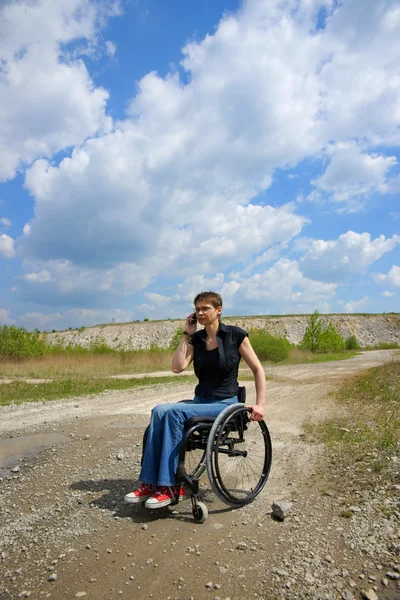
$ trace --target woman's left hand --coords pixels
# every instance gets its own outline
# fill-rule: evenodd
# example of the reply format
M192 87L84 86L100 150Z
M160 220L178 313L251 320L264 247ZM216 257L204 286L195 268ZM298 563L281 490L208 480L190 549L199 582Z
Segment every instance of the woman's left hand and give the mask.
M254 405L252 407L251 405L252 412L250 418L253 421L260 421L263 419L264 415L264 406Z

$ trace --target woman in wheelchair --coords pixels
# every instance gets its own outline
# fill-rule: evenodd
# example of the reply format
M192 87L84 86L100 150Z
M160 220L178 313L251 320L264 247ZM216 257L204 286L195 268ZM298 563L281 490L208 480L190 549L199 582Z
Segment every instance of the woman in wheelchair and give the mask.
M152 410L150 424L147 431L140 475L141 486L125 496L125 503L136 503L145 502L146 508L154 509L166 506L181 499L185 494L185 487L177 485L177 473L179 454L185 430L185 421L194 416L216 417L229 405L237 403L239 387L237 379L239 363L242 357L253 372L256 390L256 404L250 407L250 420L262 422L264 414L265 396L265 376L264 371L251 345L246 332L238 327L226 325L221 322L222 299L219 294L212 292L201 292L194 298L195 312L186 318L184 333L172 361L172 372L177 373L184 371L193 360L194 370L199 382L195 389L194 399L171 404L160 404ZM197 322L204 328L197 331Z

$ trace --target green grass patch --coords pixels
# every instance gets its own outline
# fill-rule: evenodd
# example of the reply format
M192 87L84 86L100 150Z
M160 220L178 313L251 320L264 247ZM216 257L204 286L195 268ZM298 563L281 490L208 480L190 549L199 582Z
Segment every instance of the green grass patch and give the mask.
M337 449L342 452L342 456L345 461L351 460L359 463L359 471L369 467L370 471L380 472L384 466L387 455L397 451L400 446L400 362L393 362L371 369L362 374L347 380L336 394L337 401L341 403L342 407L343 417L317 424L310 424L305 426L305 440L312 442L324 442L328 448Z
M182 376L178 378L174 376L158 377L150 377L123 379L107 378L69 378L61 379L51 382L35 384L23 382L15 382L0 385L0 406L12 404L20 404L24 402L45 401L50 401L70 397L83 396L93 394L98 394L105 391L131 389L153 385L174 383L175 385L185 383L185 384L195 382L195 376Z
M297 347L291 349L289 358L281 362L281 364L289 365L294 364L300 364L317 363L344 360L349 359L359 354L359 351L351 350L346 350L342 352L335 353L317 354L310 351L301 349Z

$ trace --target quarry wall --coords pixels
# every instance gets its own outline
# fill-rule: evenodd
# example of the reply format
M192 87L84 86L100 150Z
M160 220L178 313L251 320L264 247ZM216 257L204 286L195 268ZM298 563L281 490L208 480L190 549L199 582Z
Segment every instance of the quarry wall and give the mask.
M177 329L183 329L184 320L167 320L169 321L137 322L121 324L110 324L52 333L48 334L47 338L49 343L60 343L65 346L71 344L87 347L96 342L104 342L109 346L116 349L145 349L154 345L162 347L168 347ZM332 322L344 339L354 334L361 346L373 346L382 342L397 342L400 346L400 314L383 314L381 315L321 315L322 320L327 323ZM291 342L297 344L302 341L308 322L308 316L295 316L269 317L234 317L224 318L224 323L239 326L246 330L253 328L259 328L264 329L273 335L287 338Z

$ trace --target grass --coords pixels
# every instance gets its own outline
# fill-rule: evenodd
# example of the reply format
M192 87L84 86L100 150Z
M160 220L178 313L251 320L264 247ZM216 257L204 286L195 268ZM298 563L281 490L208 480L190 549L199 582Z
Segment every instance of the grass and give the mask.
M313 353L309 350L305 350L295 347L290 350L290 357L278 364L287 365L302 364L326 362L349 359L359 354L359 350L348 350L338 353Z
M0 358L0 377L13 378L33 378L44 379L84 377L88 378L109 376L130 373L148 373L156 371L170 371L173 351L166 349L151 349L149 350L125 351L114 351L109 353L99 354L88 352L75 352L54 354L18 361ZM292 364L313 363L347 359L356 355L358 351L348 351L338 354L313 354L309 351L291 347L289 358L278 364ZM265 361L265 365L276 364Z
M152 350L112 352L101 354L91 353L90 351L53 354L19 361L0 359L0 377L25 378L89 377L101 377L126 373L146 373L154 371L170 371L173 352L169 350Z
M340 404L343 416L339 419L328 420L322 423L307 425L305 439L311 442L323 442L332 452L332 456L340 457L338 463L342 469L351 464L359 475L366 472L371 473L379 473L385 470L390 455L399 451L400 445L400 361L393 361L384 365L371 369L362 374L347 380L336 394L336 399Z
M195 381L195 377L190 375L180 377L178 382L175 376L165 377L149 377L125 379L95 378L65 378L50 382L35 384L23 382L15 382L0 385L0 405L19 404L32 401L48 401L71 397L82 396L92 394L98 394L105 391L112 390L119 390L132 389L152 385L174 383L191 383Z
M367 371L346 381L336 394L337 407L342 414L342 418L328 420L323 423L306 425L304 441L324 443L327 451L320 456L318 470L320 477L341 500L342 508L338 513L344 520L353 518L353 506L359 506L375 495L377 490L388 489L395 483L400 483L397 462L400 451L400 359ZM389 520L392 516L392 509L384 504L376 507Z

